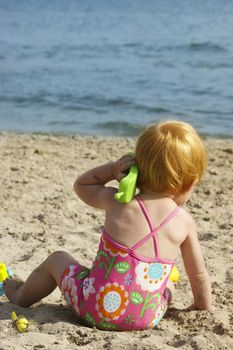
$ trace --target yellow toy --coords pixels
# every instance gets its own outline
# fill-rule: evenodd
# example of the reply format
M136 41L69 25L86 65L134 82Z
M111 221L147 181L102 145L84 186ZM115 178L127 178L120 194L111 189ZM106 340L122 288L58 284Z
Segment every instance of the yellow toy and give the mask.
M0 282L3 282L8 276L6 265L2 262L0 264Z
M11 317L15 324L17 329L18 329L19 332L27 332L29 329L29 321L23 316L22 315L18 316L17 316L16 312L13 311L11 315Z
M179 278L179 272L176 266L173 266L173 268L169 277L172 281L173 282L175 283L178 282Z
M3 295L4 295L3 284L4 280L9 276L13 275L12 271L6 267L6 265L2 262L0 262L0 296Z

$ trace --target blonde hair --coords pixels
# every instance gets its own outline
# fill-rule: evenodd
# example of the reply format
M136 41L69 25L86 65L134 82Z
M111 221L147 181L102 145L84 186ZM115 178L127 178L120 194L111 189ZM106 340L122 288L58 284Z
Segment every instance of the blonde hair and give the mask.
M199 182L203 177L207 164L207 155L203 144L199 136L193 127L187 123L179 121L166 121L151 126L144 130L137 140L135 153L139 171L139 173L137 185L139 189L147 189L156 192L172 194L186 192L195 181Z

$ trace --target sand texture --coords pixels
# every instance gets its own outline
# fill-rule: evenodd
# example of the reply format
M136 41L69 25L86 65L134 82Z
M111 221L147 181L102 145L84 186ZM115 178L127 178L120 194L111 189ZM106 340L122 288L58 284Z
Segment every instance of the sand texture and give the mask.
M0 297L0 350L43 349L55 350L90 349L128 350L133 349L180 349L184 350L233 349L232 326L233 316L233 265L232 261L233 251L232 245L233 239L233 139L225 140L206 138L205 142L209 156L209 165L205 180L196 190L187 206L196 221L204 256L211 278L216 309L214 313L199 311L181 311L192 303L192 296L181 258L178 261L181 277L176 287L177 291L174 303L174 309L170 310L156 329L138 332L111 332L88 328L80 324L68 308L58 289L46 299L29 309L15 306L7 301L6 297ZM106 138L36 135L18 135L3 133L0 136L0 156L1 162L0 181L1 185L0 198L0 248L0 259L13 269L14 273L24 278L53 251L64 250L74 255L80 262L90 266L98 246L101 228L103 223L103 213L87 206L78 199L72 189L75 178L84 171L102 162L115 159L124 153L133 149L135 139ZM10 318L12 310L27 317L30 321L30 332L21 334L15 328Z

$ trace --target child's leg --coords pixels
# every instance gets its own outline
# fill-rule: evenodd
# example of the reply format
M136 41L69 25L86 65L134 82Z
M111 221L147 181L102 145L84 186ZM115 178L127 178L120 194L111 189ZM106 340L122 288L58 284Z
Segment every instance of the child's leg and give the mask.
M46 260L31 273L25 282L19 280L14 278L8 279L4 282L3 288L5 293L9 300L11 302L19 306L28 307L37 302L48 295L59 285L62 274L69 265L78 263L74 258L67 253L61 251L57 251L49 256Z

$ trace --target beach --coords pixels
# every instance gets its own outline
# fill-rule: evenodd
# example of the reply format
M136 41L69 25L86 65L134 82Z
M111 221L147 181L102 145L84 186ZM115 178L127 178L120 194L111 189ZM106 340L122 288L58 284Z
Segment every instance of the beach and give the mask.
M111 332L88 328L80 323L68 308L58 288L48 297L31 308L22 308L9 303L5 296L0 297L0 350L43 349L53 350L92 349L127 350L132 349L149 350L178 348L184 350L233 349L232 331L233 299L232 286L233 282L232 257L233 227L233 139L221 139L204 137L204 142L207 148L209 160L206 176L200 186L196 188L191 200L187 203L186 208L193 216L196 222L201 246L212 284L215 309L213 313L202 311L184 311L192 302L192 296L188 280L180 256L177 263L181 276L176 286L176 293L173 306L159 325L157 329L133 332ZM1 222L0 239L0 261L4 261L16 275L24 278L51 253L58 250L66 250L82 263L90 267L99 243L100 234L103 226L104 212L89 207L79 200L73 190L74 181L82 172L103 162L114 160L134 148L135 138L95 137L0 133L1 180L0 205ZM25 316L30 322L29 333L19 333L11 320L11 311Z

